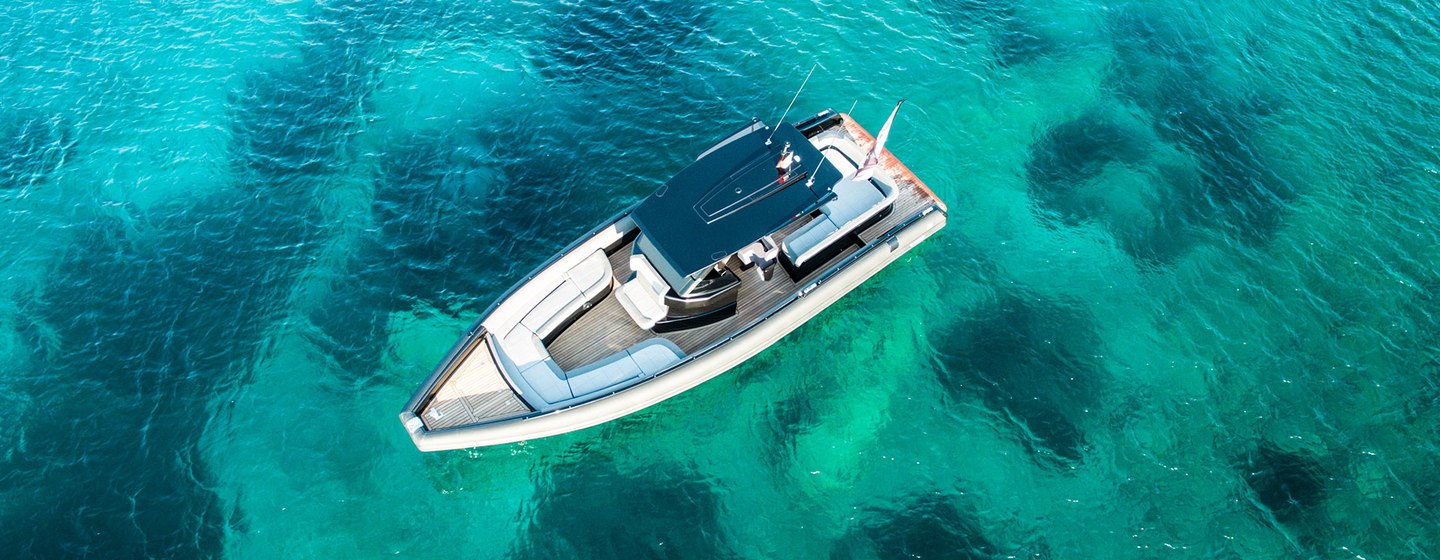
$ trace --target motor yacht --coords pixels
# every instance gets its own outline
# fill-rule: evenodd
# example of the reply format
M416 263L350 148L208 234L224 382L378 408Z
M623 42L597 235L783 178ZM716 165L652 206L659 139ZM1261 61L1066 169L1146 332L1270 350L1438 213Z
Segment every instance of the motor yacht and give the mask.
M523 278L495 302L463 336L405 406L399 417L419 450L432 451L502 444L571 432L631 414L696 386L746 361L812 318L946 225L947 209L931 190L883 146L895 115L893 111L876 139L846 114L827 110L792 124L753 121L725 136L643 200L600 224Z

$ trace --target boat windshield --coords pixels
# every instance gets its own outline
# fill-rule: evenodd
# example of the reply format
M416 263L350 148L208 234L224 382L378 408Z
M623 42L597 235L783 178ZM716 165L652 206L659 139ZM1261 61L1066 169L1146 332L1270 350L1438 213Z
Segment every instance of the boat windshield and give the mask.
M645 257L661 275L666 282L677 294L684 295L690 293L706 281L708 273L713 267L707 267L689 275L681 274L676 268L655 246L648 236L642 234L638 237L633 250Z
M655 246L648 236L642 234L638 237L634 246L634 251L639 253L649 261L661 275L666 282L679 293L686 284L686 277L678 272L673 264L669 262Z

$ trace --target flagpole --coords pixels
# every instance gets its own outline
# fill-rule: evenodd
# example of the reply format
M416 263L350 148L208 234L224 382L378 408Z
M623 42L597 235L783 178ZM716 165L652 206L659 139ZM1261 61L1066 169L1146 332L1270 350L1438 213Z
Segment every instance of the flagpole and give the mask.
M854 177L858 180L865 180L870 178L879 165L883 152L885 143L888 137L894 119L905 99L901 99L896 105L892 112L876 137L874 144L862 164L856 171Z
M770 136L766 139L765 144L767 147L771 145L773 136L779 125L784 122L784 118L788 115L788 111L791 109L813 73L814 69L819 65L816 61L812 66L802 84L783 113L776 125L772 129Z

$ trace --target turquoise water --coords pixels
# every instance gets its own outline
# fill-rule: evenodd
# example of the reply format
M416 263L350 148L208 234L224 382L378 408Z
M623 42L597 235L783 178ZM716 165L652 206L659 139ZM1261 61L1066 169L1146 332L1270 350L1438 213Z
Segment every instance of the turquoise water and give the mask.
M992 0L694 4L685 2L450 3L438 0L202 3L21 1L0 6L0 225L0 548L6 556L632 558L1440 558L1440 75L1440 8L1432 2L1084 2ZM773 121L813 62L821 63L795 115L834 106L876 130L896 98L907 97L889 146L950 205L947 229L752 362L666 403L598 428L522 444L435 454L416 453L395 414L456 338L510 283L603 218L639 199L724 132L754 116Z

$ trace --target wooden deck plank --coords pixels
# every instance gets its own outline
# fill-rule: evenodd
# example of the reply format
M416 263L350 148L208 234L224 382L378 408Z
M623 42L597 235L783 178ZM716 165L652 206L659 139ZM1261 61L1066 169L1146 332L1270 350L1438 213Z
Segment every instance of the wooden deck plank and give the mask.
M488 344L484 339L478 341L436 393L435 397L419 416L428 429L434 430L476 423L484 419L521 413L530 411L529 407L520 401L498 370Z
M654 336L650 331L641 330L626 313L613 291L563 331L548 347L552 357L563 371L570 371L622 350Z

